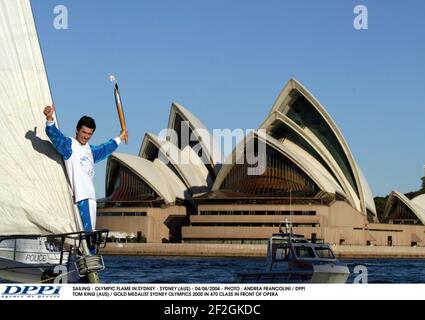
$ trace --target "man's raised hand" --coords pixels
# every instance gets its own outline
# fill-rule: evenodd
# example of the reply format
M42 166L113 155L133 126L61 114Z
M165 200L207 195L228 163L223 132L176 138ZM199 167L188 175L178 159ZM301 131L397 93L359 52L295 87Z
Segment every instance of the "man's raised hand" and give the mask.
M43 112L46 117L46 120L49 121L53 121L54 119L53 120L53 115L55 110L54 106L47 106L44 110Z
M123 130L125 131L121 131L119 137L121 140L125 140L126 136L128 139L128 130Z

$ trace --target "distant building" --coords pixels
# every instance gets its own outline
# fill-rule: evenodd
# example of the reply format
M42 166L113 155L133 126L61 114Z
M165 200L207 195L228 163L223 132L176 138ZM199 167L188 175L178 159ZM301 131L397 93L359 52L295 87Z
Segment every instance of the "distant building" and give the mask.
M353 245L425 245L425 202L420 199L410 201L399 193L392 193L385 210L386 223L379 224L372 193L344 138L333 120L320 103L296 80L291 79L280 94L258 132L248 134L222 165L221 149L204 125L191 112L173 102L168 124L169 132L162 138L146 133L139 155L114 154L108 161L106 179L106 198L99 201L98 227L145 236L148 242L242 243L263 243L286 220L291 222L294 232L303 234L308 238L331 243ZM255 159L264 161L265 166L259 174L250 174ZM266 146L263 154L260 149L260 144Z

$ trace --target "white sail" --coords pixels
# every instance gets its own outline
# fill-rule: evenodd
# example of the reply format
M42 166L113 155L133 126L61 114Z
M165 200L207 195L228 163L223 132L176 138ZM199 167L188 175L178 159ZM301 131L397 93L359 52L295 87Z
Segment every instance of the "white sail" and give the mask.
M78 231L80 223L73 204L69 187L64 171L61 158L52 147L45 133L45 118L42 111L45 106L52 104L52 100L37 34L29 0L0 0L0 235L12 235L65 233Z

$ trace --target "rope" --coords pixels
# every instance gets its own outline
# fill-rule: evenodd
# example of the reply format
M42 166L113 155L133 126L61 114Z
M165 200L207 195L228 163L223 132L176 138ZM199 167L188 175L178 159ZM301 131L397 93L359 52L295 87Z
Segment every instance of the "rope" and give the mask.
M77 268L81 276L82 275L87 275L88 273L101 271L104 269L104 265L102 257L98 255L94 255L92 256L87 256L83 257L76 262L77 264Z

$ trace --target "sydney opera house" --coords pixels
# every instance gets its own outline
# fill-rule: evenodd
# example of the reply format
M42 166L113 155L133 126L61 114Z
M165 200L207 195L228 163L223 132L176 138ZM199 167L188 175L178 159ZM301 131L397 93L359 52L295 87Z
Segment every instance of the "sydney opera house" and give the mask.
M249 244L264 243L271 234L277 232L280 222L288 221L292 224L294 232L315 240L344 245L425 246L425 195L410 199L398 192L393 192L388 199L384 212L379 221L372 192L347 143L334 121L317 99L298 82L292 79L285 86L258 130L247 134L224 161L220 145L199 119L186 109L176 103L172 104L166 134L162 136L146 133L138 155L115 154L109 158L107 166L105 198L99 201L97 227L125 233L149 242L222 243Z

